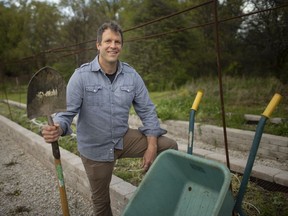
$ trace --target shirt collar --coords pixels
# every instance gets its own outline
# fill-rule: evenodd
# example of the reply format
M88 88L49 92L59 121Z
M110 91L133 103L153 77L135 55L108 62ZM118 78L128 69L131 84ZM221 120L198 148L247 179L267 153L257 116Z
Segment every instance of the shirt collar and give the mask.
M96 72L101 70L100 63L99 65L98 55L97 55L94 60L93 60L91 65L92 69L92 71Z
M101 68L99 62L99 58L98 60L99 55L97 55L94 60L93 60L91 65L92 69L92 71L97 72L97 71L101 71ZM118 60L118 65L117 72L119 73L121 72L123 67L122 62Z

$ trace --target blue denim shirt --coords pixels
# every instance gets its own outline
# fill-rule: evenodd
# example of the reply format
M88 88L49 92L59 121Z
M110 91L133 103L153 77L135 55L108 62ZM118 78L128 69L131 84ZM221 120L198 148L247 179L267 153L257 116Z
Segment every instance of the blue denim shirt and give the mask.
M135 110L142 121L143 126L139 128L140 132L148 136L160 136L168 132L160 127L154 104L150 99L147 89L140 75L130 66L126 63L119 61L117 73L112 85L109 79L99 67L98 56L91 62L83 65L75 71L71 77L67 86L67 111L56 114L53 121L59 123L64 132L63 135L72 133L70 126L74 118L78 113L77 128L77 133L78 149L81 154L89 159L97 161L114 161L114 149L123 149L123 137L128 129L129 110L133 104Z

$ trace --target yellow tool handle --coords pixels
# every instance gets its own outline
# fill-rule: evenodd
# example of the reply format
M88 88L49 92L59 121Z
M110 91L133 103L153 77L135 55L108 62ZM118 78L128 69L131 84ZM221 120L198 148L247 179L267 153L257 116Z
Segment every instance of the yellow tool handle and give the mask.
M270 117L272 113L276 107L280 102L282 98L282 96L280 94L276 93L273 97L263 113L261 114L264 116L268 118L270 118Z
M192 106L191 109L195 110L196 111L197 111L199 104L203 95L203 91L201 90L198 91Z

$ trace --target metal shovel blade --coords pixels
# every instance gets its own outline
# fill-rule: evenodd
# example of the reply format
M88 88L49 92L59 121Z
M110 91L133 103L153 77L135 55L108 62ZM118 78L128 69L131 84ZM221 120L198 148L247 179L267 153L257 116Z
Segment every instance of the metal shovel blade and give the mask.
M62 76L57 71L52 68L48 67L44 67L34 74L30 81L28 86L27 99L27 115L29 119L31 119L43 116L48 116L52 114L57 112L66 111L66 84Z

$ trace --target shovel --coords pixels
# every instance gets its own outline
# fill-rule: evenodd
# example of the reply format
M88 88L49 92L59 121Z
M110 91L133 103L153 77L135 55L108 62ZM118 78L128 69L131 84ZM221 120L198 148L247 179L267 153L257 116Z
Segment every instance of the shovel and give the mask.
M54 124L51 114L62 111L66 111L66 84L64 80L60 74L55 70L49 67L44 67L34 74L30 81L28 86L27 101L27 115L29 119L40 117L47 116L49 126L53 126ZM60 194L62 210L64 216L69 216L69 212L67 198L65 188L63 173L60 157L60 153L59 146L57 141L52 143L52 150L54 158L54 161L58 179L58 183Z

